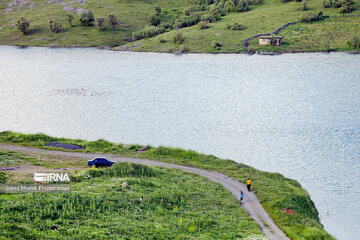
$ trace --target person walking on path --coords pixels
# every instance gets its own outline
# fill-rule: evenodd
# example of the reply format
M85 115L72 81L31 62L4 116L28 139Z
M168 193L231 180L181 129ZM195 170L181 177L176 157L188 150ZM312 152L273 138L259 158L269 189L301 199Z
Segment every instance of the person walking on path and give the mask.
M244 198L244 194L242 190L240 192L240 202L242 202Z
M252 183L250 179L248 177L247 183L246 181L248 191L251 191L251 187Z

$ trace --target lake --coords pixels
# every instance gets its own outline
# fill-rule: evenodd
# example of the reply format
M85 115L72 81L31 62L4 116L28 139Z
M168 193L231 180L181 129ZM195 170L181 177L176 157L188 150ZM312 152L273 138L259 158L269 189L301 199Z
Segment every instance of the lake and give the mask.
M280 173L287 177L298 180L309 193L320 213L320 218L326 230L340 240L359 239L360 227L360 55L337 53L288 54L275 56L224 54L187 54L183 55L148 53L117 52L90 48L78 49L25 48L0 46L0 129L29 133L42 132L53 136L94 140L101 138L114 142L148 144L155 146L162 145L190 149L247 164L261 170Z

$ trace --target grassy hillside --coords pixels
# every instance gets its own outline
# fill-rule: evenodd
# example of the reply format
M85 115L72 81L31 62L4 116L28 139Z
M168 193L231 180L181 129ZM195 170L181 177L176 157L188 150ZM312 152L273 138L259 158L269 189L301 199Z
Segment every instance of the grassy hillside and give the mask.
M317 13L322 10L325 19L319 22L305 23L297 23L283 30L278 34L284 37L284 44L280 47L259 47L255 38L250 42L250 51L275 51L282 52L305 51L350 51L355 50L346 43L355 36L360 37L360 0L354 0L352 5L353 11L344 15L357 15L352 17L345 17L340 12L344 7L336 8L332 7L324 8L322 0L308 0L306 5L307 11L301 10L305 0L301 2L292 1L284 3L280 0L180 0L176 1L162 0L106 0L102 1L88 0L39 0L35 1L15 0L1 0L0 5L0 44L43 46L122 46L115 49L121 50L167 52L247 52L243 45L245 39L257 34L273 32L285 23L299 20L304 13ZM103 17L107 18L109 14L115 14L120 22L113 32L106 19L105 29L100 30L95 26L85 27L81 25L79 19L83 10L90 10L94 12L95 18ZM155 17L159 29L153 31L165 32L156 36L134 42L133 33L141 30L152 23L147 17L154 12L157 5L162 11ZM30 33L26 36L22 35L16 27L16 20L21 17L25 17L30 23ZM49 29L49 20L55 20L63 24L63 32L58 34L52 33ZM206 29L201 29L196 25L185 27L181 25L190 25L202 19L207 19L211 22ZM180 28L179 32L183 35L183 42L174 44L175 25ZM245 3L249 5L245 12L241 12L233 6L234 2ZM246 30L228 30L227 24L239 23ZM66 19L68 12L74 16L74 28L70 26ZM152 32L148 31L149 36L156 35ZM354 51L360 51L360 40L358 48ZM343 7L346 0L341 0Z
M257 235L262 239L262 234L257 225L240 206L238 202L220 185L209 181L204 178L177 170L151 167L143 165L124 163L117 163L110 169L91 169L80 172L72 176L72 189L71 193L53 194L20 194L12 195L4 194L0 195L0 239L244 239L248 236ZM122 182L128 182L129 188L120 187Z
M44 147L49 141L57 141L65 143L77 144L85 148L84 152L92 152L111 153L134 157L151 159L212 170L226 174L245 183L249 176L253 181L253 188L264 207L275 222L288 236L295 240L312 239L322 239L324 240L333 239L323 228L318 219L318 213L310 197L297 181L286 178L280 174L260 171L248 166L229 160L223 160L211 155L203 155L190 150L185 150L174 148L147 146L146 152L137 152L143 147L139 145L114 144L104 140L100 140L91 142L83 140L76 140L50 137L42 134L27 135L8 131L0 133L0 142L31 146Z

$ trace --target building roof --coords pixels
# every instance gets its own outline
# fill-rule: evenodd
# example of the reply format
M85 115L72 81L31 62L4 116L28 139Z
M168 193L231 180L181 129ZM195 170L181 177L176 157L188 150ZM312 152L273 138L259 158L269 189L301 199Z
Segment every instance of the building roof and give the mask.
M281 39L284 37L280 36L260 36L257 38L262 39L275 39L273 38L277 39Z

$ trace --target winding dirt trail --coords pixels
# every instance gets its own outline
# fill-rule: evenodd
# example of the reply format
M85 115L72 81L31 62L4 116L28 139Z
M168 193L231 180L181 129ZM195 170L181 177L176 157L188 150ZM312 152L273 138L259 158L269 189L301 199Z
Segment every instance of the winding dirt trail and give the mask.
M259 225L262 232L271 240L290 240L277 226L269 216L253 192L248 192L245 184L240 183L239 181L228 176L214 171L211 171L169 163L144 159L123 157L111 154L101 154L89 153L71 152L48 150L44 149L3 144L0 144L0 149L9 151L13 151L36 154L44 154L50 156L60 156L70 158L80 158L86 160L92 159L98 157L104 157L112 161L121 162L129 162L157 166L167 167L179 169L205 177L214 182L220 183L222 185L239 201L239 194L241 189L244 192L245 198L241 205L248 213Z

